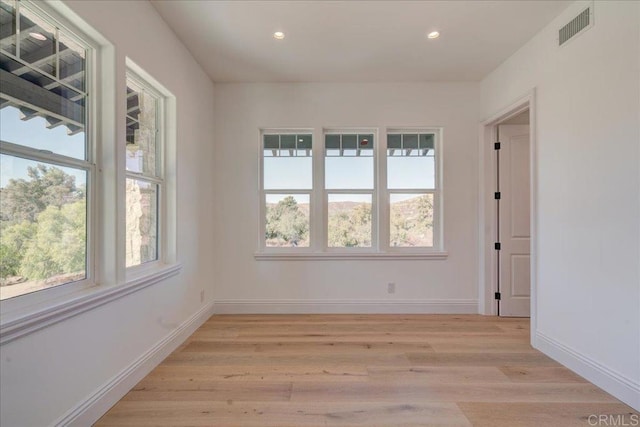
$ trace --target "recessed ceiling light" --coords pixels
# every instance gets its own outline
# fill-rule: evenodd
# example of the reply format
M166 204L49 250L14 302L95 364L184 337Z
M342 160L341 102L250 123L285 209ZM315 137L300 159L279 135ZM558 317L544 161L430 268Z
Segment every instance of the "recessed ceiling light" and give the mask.
M284 32L278 31L273 34L274 39L281 40L285 38L285 34L283 33Z
M430 32L427 37L430 39L435 39L439 37L440 35L441 34L437 31L432 31L434 32Z
M29 36L37 40L43 41L47 40L47 37L40 33L36 32L31 32L30 31Z

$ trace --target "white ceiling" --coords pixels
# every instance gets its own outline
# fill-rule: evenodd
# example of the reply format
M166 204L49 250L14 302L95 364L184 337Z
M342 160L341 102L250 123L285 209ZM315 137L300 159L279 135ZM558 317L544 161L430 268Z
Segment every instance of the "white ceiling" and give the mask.
M499 65L565 8L570 1L361 1L355 0L333 1L161 1L151 2L215 82L365 82L478 81ZM425 35L433 30L440 30L441 38L429 41ZM287 37L280 42L272 37L275 31L283 31Z

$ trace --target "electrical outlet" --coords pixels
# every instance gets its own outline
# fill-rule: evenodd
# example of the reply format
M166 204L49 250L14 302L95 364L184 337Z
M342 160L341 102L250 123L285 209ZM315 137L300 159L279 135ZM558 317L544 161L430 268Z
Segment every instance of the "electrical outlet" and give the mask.
M203 290L201 290L200 295L200 301L201 303L204 302L205 296L205 291Z
M387 290L388 294L394 294L396 289L396 284L392 282L390 283L388 283L388 287Z

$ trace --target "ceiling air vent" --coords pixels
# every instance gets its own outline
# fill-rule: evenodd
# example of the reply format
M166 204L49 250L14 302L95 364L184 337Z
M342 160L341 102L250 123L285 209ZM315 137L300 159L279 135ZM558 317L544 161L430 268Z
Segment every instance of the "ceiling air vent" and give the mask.
M592 24L592 5L583 11L563 27L559 29L559 46L561 46L577 35L589 28Z

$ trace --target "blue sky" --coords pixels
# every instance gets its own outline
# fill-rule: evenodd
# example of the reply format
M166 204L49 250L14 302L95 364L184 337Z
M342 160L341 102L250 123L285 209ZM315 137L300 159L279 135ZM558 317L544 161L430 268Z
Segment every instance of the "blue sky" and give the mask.
M264 157L264 189L275 190L285 189L296 190L312 190L312 157ZM325 185L327 189L373 189L374 178L372 157L326 157L325 162ZM434 189L434 157L389 157L387 166L388 170L388 189ZM362 195L334 195L331 201L365 201ZM416 196L407 195L404 200Z
M46 129L47 121L41 117L36 117L26 121L20 120L20 113L18 109L13 107L5 107L0 110L0 140L42 150L47 150L59 154L79 159L85 159L85 136L84 131L72 136L67 135L67 129L64 125L51 129ZM39 162L6 155L0 155L0 187L4 187L11 178L17 179L19 178L28 179L27 166L34 166ZM85 171L59 167L66 172L76 177L76 186L86 183Z

